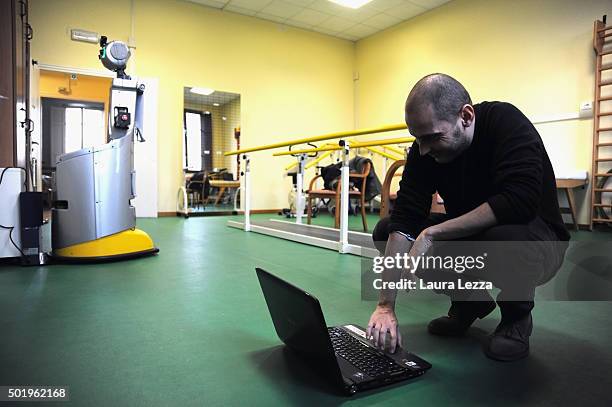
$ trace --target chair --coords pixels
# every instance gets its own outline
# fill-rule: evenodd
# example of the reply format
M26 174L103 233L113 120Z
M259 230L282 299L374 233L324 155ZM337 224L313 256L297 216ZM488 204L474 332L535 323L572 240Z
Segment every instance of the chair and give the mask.
M397 170L405 165L405 160L398 160L391 164L385 176L382 188L381 198L380 217L381 219L389 216L390 212L391 202L397 200L397 193L391 193L390 190L391 184L394 177L401 176L401 173L396 174ZM433 193L430 211L432 213L446 213L445 210L444 205L437 202L437 193Z
M394 177L401 174L396 174L397 170L405 165L405 160L399 160L392 163L387 172L384 179L381 195L380 214L381 219L389 216L390 211L390 207L391 201L396 199L397 195L396 193L392 194L390 191L391 183Z
M189 198L189 206L194 208L194 204L198 206L201 204L205 206L205 198L207 201L210 187L209 185L208 174L205 172L199 172L194 174L191 178L186 181L187 186L186 191Z
M340 227L340 211L339 207L341 188L341 183L339 180L335 190L318 189L314 189L314 185L317 179L323 176L319 174L313 178L310 182L308 191L306 192L307 208L307 223L311 225L312 211L312 200L317 198L322 199L335 199L336 204L335 219L335 229ZM367 180L371 167L371 163L368 162L364 165L362 173L349 173L349 179L361 179L361 189L349 189L349 198L358 198L360 201L360 205L362 218L363 228L366 233L368 231L365 207L365 191Z

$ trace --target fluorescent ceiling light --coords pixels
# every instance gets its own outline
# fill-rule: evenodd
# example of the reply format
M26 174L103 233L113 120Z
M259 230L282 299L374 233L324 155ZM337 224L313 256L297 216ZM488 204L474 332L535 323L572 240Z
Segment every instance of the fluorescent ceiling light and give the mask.
M210 111L205 111L206 116L207 115L210 115Z
M355 9L359 8L366 4L371 2L373 0L328 0L339 5L350 8Z
M191 88L190 91L192 93L203 95L210 95L216 91L213 89L207 88L203 88L193 87L195 88Z
M221 105L218 103L213 103L213 106L217 107Z

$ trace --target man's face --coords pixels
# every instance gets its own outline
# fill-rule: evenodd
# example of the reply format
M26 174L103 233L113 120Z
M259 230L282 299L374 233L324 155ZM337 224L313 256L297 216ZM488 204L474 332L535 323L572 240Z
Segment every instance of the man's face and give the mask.
M435 161L442 164L451 162L465 150L469 145L471 141L471 137L467 130L466 126L462 125L463 121L459 111L456 118L452 123L445 120L441 120L437 119L431 105L409 114L406 112L406 121L409 131L415 138L421 155L429 155L435 159Z

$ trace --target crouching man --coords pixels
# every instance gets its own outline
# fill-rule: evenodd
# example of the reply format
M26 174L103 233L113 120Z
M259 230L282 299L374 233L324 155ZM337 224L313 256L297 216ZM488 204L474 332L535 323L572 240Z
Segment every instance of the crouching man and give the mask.
M405 105L405 117L410 133L416 138L407 158L395 206L390 217L380 220L372 234L378 249L387 256L407 253L411 257L424 256L439 241L491 242L495 255L489 257L486 273L474 276L467 273L461 278L485 279L501 290L496 299L501 312L501 321L486 343L484 353L494 360L511 361L526 357L529 352L529 339L533 326L531 312L534 306L535 287L549 281L561 266L569 236L562 220L557 199L554 173L540 136L529 120L510 103L488 102L473 104L467 91L458 81L445 74L432 74L420 79L410 92ZM495 309L496 303L486 290L443 289L437 291L450 296L451 304L448 315L432 320L427 328L434 335L454 336L463 334L477 318L484 318ZM378 304L369 321L368 334L376 344L384 344L388 338L393 349L400 340L398 322L395 311L396 290L382 289ZM447 214L430 214L432 194L437 191L443 198ZM423 279L448 281L458 277L423 271L416 274ZM384 271L381 278L387 282L400 280L402 269L392 268Z

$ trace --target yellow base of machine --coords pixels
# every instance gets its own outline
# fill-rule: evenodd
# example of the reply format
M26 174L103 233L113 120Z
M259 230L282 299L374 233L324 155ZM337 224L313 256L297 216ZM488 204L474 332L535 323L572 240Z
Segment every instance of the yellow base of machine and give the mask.
M157 253L159 251L155 246L148 234L138 229L122 231L121 232L91 241L82 243L59 249L53 251L53 257L62 260L90 261L119 260Z

